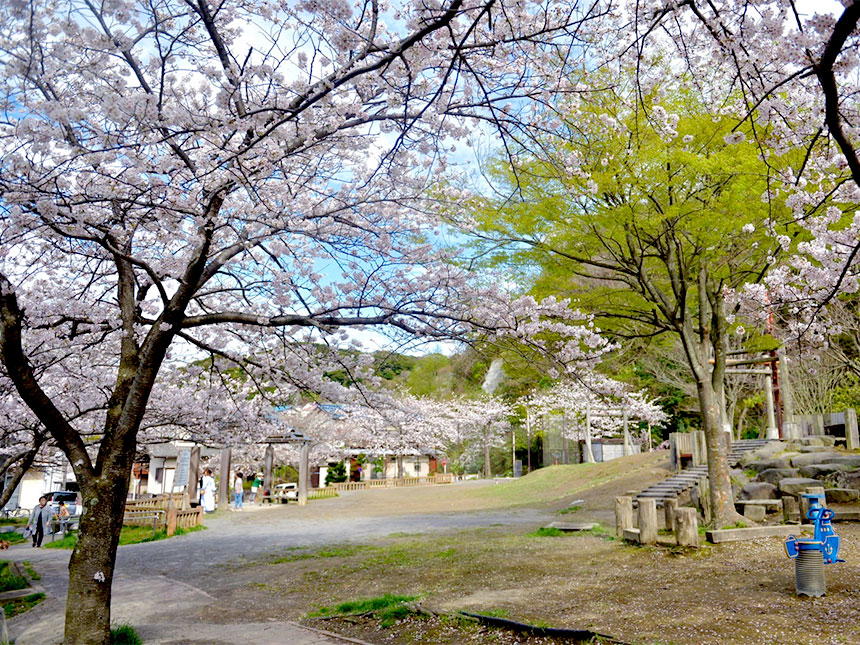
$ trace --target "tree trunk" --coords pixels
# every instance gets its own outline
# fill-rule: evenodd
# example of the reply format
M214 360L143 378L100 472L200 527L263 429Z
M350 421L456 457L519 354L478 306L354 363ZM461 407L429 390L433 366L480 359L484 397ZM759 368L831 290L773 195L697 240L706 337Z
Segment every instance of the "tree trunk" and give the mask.
M718 421L715 393L709 381L699 381L696 386L702 415L702 427L706 437L708 472L713 527L720 528L733 524L742 519L735 510L725 445L728 434L723 431Z
M490 444L489 439L485 436L484 447L484 478L488 479L492 478L492 472L490 458Z
M110 643L110 616L111 588L118 544L131 472L133 450L123 465L124 473L112 472L100 477L81 481L81 495L85 509L81 518L78 541L69 563L69 590L67 598L64 645L105 645Z

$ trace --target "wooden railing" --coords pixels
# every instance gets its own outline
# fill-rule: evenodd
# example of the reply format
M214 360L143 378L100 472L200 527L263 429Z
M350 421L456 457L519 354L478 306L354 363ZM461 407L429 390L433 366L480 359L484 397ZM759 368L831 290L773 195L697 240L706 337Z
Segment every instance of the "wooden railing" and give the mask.
M180 510L170 509L167 513L167 536L174 536L176 528L187 529L193 528L203 523L203 507L198 507L194 509Z
M169 500L172 497L174 507L181 507L183 503L184 493L174 493L168 494L156 495L150 498L131 500L126 500L126 511L167 510L169 505Z
M386 479L368 480L356 482L345 482L334 484L331 486L339 491L346 491L365 490L371 488L383 488L409 486L443 484L448 484L453 482L453 476L450 472L432 476L410 477L391 479Z
M313 488L308 490L308 499L310 500L314 499L329 498L337 497L338 493L338 489L335 487L326 487L324 488Z

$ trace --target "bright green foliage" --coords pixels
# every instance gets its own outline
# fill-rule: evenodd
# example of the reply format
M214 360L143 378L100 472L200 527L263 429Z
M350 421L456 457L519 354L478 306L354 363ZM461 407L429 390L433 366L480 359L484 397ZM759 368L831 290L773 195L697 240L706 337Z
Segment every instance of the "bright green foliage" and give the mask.
M310 613L309 617L319 616L354 615L373 615L379 619L381 627L385 628L410 615L413 611L406 605L418 598L414 596L408 596L388 594L378 597L354 601L345 602L334 606L322 607L316 612Z
M134 628L128 624L122 624L111 629L110 635L111 639L110 641L111 645L143 645L143 642L137 634Z
M339 462L327 468L327 473L325 479L325 485L328 486L333 483L338 483L345 482L347 479L346 469L343 462Z

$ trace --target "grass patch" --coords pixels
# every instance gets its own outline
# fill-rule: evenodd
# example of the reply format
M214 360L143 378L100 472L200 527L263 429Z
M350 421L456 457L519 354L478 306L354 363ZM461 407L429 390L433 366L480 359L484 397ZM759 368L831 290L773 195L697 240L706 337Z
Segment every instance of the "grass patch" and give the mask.
M347 544L328 547L312 551L307 551L305 547L295 547L288 549L292 552L269 561L270 564L278 564L291 562L300 560L333 558L342 557L350 557L357 554L369 551L377 551L381 548L371 545L357 545Z
M574 513L582 510L582 505L575 505L559 510L557 514L566 515L564 514Z
M110 636L110 645L143 645L143 642L137 634L134 628L128 624L121 624L111 629Z
M15 532L6 533L0 534L0 540L4 540L7 541L11 544L18 544L23 542L26 540L22 533Z
M31 580L40 580L41 576L38 574L29 561L22 561L21 565L22 564Z
M405 604L416 600L418 596L411 596L387 594L378 597L345 602L333 606L321 607L316 611L308 614L308 618L317 617L360 616L373 617L379 620L381 627L386 628L391 626L396 622L405 618L414 612Z
M730 529L743 528L747 528L747 524L743 521L739 521L731 525L723 526L722 528L723 530Z
M39 592L28 595L22 598L8 601L3 606L4 612L7 619L27 611L46 598L44 593Z
M563 537L565 534L565 532L557 528L553 527L540 527L537 531L527 534L527 537Z
M149 542L167 539L167 532L166 528L159 529L154 534L151 527L135 526L123 526L120 534L119 545L125 545ZM62 539L42 544L47 548L68 549L73 549L77 543L78 537L77 533L68 533ZM205 526L199 525L199 526L186 529L176 527L175 537L181 535L202 530L205 530Z
M28 586L28 582L25 578L14 573L11 568L8 561L0 561L0 592L23 589Z
M0 525L26 525L29 519L29 516L22 516L18 517L0 517Z

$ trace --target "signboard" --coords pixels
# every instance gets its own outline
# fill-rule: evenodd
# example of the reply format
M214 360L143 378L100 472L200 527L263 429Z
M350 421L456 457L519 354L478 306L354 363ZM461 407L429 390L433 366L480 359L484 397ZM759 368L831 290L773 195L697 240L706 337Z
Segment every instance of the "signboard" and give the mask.
M177 467L174 479L173 486L187 486L189 475L191 450L180 450L177 459Z

